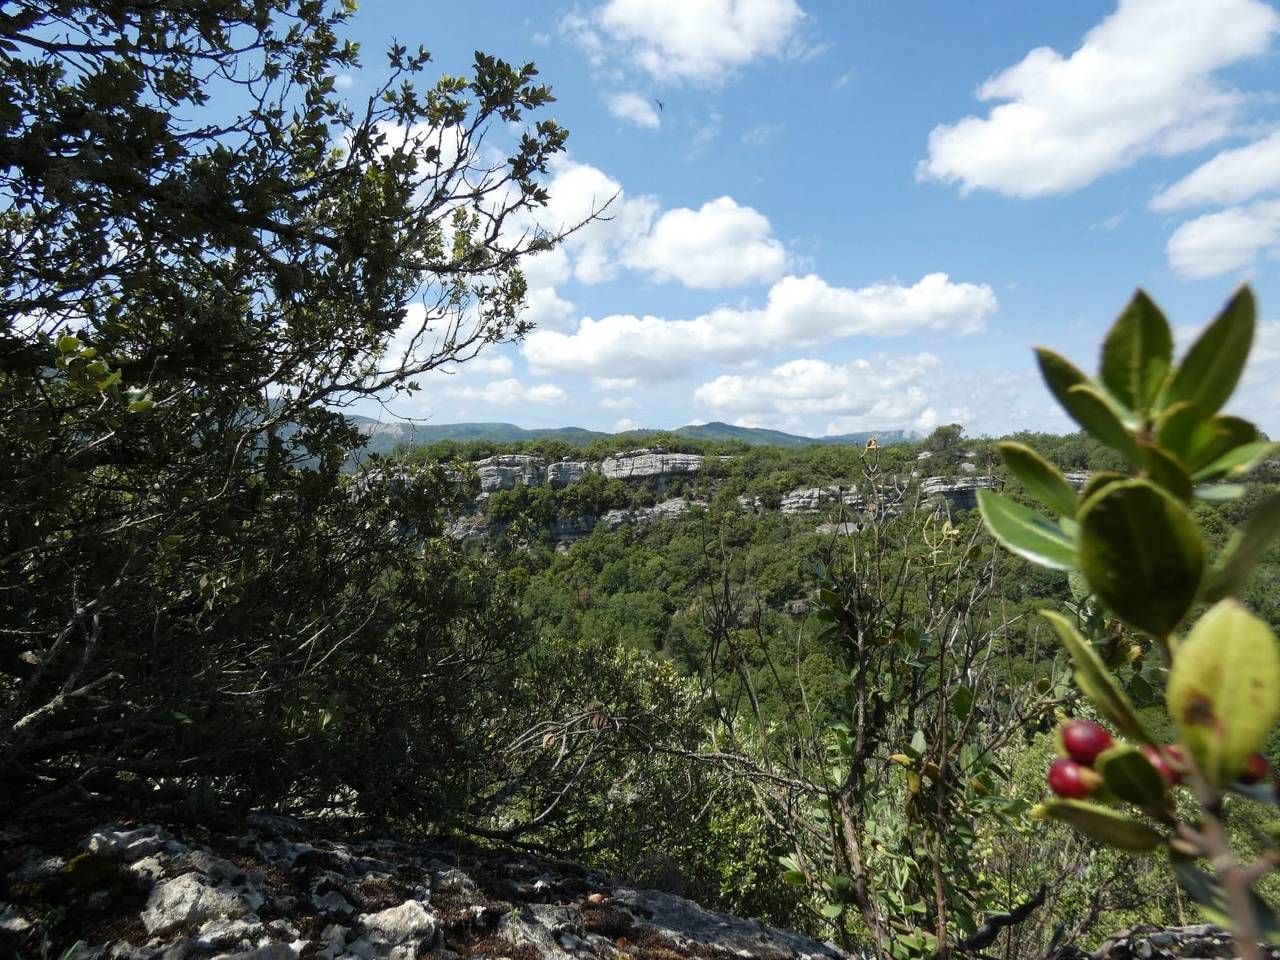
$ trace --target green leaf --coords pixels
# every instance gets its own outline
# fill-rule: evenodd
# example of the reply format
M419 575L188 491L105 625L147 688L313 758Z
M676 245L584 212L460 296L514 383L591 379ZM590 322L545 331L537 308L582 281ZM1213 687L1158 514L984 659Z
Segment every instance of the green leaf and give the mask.
M825 917L829 919L836 919L841 915L844 909L841 905L826 903L820 909L820 913Z
M804 874L797 870L789 870L784 872L783 879L786 883L797 886L804 886L806 883L806 878Z
M1095 762L1095 768L1110 791L1119 799L1142 806L1151 807L1162 805L1165 797L1165 782L1159 773L1136 746L1129 744L1115 744L1099 755Z
M1245 476L1261 463L1280 449L1280 444L1263 441L1257 441L1237 447L1193 474L1192 479L1197 482L1215 479L1222 476L1237 478Z
M1095 593L1112 612L1133 626L1163 638L1172 632L1194 603L1204 573L1205 551L1196 523L1186 507L1163 489L1142 478L1109 484L1085 503L1080 516L1081 529L1077 544L1077 563Z
M65 334L60 336L56 342L56 347L59 353L64 355L75 351L81 345L81 341L76 337L68 334Z
M1039 819L1052 818L1068 824L1078 831L1106 845L1135 852L1149 851L1157 847L1163 842L1163 838L1149 826L1127 815L1086 801L1063 799L1052 799L1039 804L1032 812L1032 816Z
M149 398L143 398L129 403L127 407L127 411L132 414L137 414L149 412L155 405L155 401Z
M1068 411L1086 431L1103 443L1121 453L1129 463L1136 465L1142 464L1141 457L1136 440L1107 399L1097 387L1090 384L1082 384L1069 388L1068 395L1075 407Z
M1220 785L1236 778L1280 717L1280 648L1269 626L1234 599L1224 599L1204 614L1177 650L1166 693L1170 713L1179 730L1181 743L1189 749L1200 770L1211 782Z
M1116 400L1129 409L1145 416L1155 403L1167 379L1172 362L1173 340L1168 321L1143 290L1138 290L1112 327L1103 345L1100 376L1103 384Z
M1189 503L1193 495L1193 488L1190 478L1177 460L1159 447L1149 443L1141 443L1140 447L1145 473L1158 485L1185 503Z
M1155 742L1135 713L1132 704L1114 676L1106 668L1093 645L1081 635L1073 624L1063 614L1050 610L1040 610L1040 614L1048 621L1071 657L1074 665L1074 676L1077 686L1112 723L1126 736L1150 744Z
M966 686L958 686L950 698L950 706L953 714L958 721L964 721L968 716L973 706L974 696L972 689Z
M1131 479L1128 475L1113 471L1100 471L1090 475L1080 493L1080 499L1082 503L1087 501L1105 487L1113 483L1125 481Z
M1075 545L1053 522L1017 502L986 490L979 490L977 494L980 513L988 529L999 542L1011 551L1040 565L1055 569L1067 570L1073 567L1075 555Z
M1158 417L1154 426L1154 435L1158 444L1189 464L1194 435L1201 426L1208 423L1198 408L1189 401L1181 401L1166 408Z
M1267 553L1280 534L1280 493L1273 493L1261 502L1232 537L1209 578L1206 596L1211 601L1239 592L1244 588L1252 571Z
M1029 446L1011 441L1005 441L996 444L1005 464L1032 497L1061 516L1071 517L1075 515L1078 504L1075 491L1058 470Z
M1239 289L1222 311L1192 345L1170 382L1163 399L1167 405L1187 400L1193 403L1206 415L1216 413L1226 402L1234 391L1247 360L1253 342L1255 323L1255 304L1251 290L1246 286Z
M1257 427L1252 423L1239 417L1227 415L1217 415L1197 426L1190 439L1188 451L1184 460L1193 471L1213 462L1237 448L1258 441Z
M1046 348L1036 348L1036 354L1041 373L1046 385L1057 401L1080 426L1109 445L1126 442L1114 431L1115 423L1127 435L1122 423L1092 380L1062 356ZM1095 433L1095 425L1107 432L1110 440ZM1136 463L1136 449L1132 449L1131 462ZM1133 444L1131 436L1128 443Z

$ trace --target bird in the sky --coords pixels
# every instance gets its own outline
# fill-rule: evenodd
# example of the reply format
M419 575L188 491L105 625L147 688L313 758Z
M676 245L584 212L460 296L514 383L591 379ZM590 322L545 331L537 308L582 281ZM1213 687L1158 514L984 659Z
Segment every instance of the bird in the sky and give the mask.
M655 102L661 112L666 107L664 102L660 100L655 98Z

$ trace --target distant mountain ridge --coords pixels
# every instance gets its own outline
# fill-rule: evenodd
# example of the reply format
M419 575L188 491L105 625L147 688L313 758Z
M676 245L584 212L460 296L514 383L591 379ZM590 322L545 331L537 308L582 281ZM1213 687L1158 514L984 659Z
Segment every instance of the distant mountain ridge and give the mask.
M899 430L867 431L821 437L808 437L774 430L736 426L720 422L687 425L673 430L642 429L610 433L571 427L526 429L510 423L486 422L443 424L425 424L402 421L381 421L358 415L347 414L347 418L369 437L367 452L388 453L401 444L428 444L444 440L470 441L481 440L502 443L555 438L581 447L594 440L614 436L634 436L638 441L658 433L674 434L694 439L717 441L737 440L752 445L794 447L840 444L864 444L874 436L883 444L903 443L921 439L917 432Z

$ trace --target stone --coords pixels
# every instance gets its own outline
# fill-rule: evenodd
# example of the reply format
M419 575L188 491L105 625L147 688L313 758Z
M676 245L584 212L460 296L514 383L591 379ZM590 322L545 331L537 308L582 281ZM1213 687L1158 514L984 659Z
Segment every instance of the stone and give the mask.
M591 468L587 462L566 460L550 464L546 468L546 477L548 485L557 490L579 481Z
M125 830L112 826L101 827L91 833L86 846L87 853L127 863L152 855L165 849L171 838L160 826L147 825L131 830Z
M264 935L263 925L257 918L249 915L236 919L217 919L208 921L201 925L194 938L197 944L204 947L222 949L244 946L246 941L255 941Z
M273 943L237 952L216 955L212 960L296 960L300 952L292 944L280 943Z
M17 914L15 908L10 905L0 904L0 931L15 934L25 932L31 928L32 924Z
M251 912L251 905L243 895L222 888L209 886L198 873L187 873L159 884L152 890L141 918L146 930L155 937L187 927L194 927L210 920L239 918Z
M411 938L424 939L434 937L436 926L435 917L417 900L408 900L400 905L372 914L363 914L358 919L370 940L385 944L400 944Z
M932 477L925 479L921 486L922 493L927 497L941 497L955 510L969 510L977 508L977 490L982 489L994 489L996 484L993 478L981 476L964 478Z
M481 493L489 493L510 490L518 486L537 486L542 484L546 475L542 462L539 458L527 455L515 454L503 454L487 458L473 463L479 477Z
M600 473L609 478L628 480L652 479L665 480L675 476L695 473L701 469L704 459L701 455L668 453L660 448L649 448L608 457L600 465Z
M976 474L978 468L974 463L968 462L963 462L958 465L958 471L963 474L970 475Z

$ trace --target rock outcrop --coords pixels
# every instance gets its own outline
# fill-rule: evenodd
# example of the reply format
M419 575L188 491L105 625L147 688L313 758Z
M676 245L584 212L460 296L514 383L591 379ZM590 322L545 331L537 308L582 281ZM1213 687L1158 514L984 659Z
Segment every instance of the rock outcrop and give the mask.
M605 477L624 480L654 480L660 487L673 477L696 473L702 468L704 457L696 454L669 453L661 448L646 448L609 457L601 462L600 471Z
M978 476L956 478L946 477L931 477L924 480L921 485L921 491L925 497L942 497L952 510L971 510L977 508L977 491L981 489L996 489L996 482L992 477Z
M481 493L491 493L513 489L517 486L541 486L546 478L546 469L541 459L533 456L517 454L501 454L474 462L479 478Z
M110 823L80 830L26 831L10 825L0 833L0 955L39 956L45 936L56 951L76 943L75 960L382 960L489 958L515 960L727 960L845 960L833 947L753 921L715 913L670 893L629 888L597 870L535 857L379 839L343 840L277 815L259 815L231 830Z

